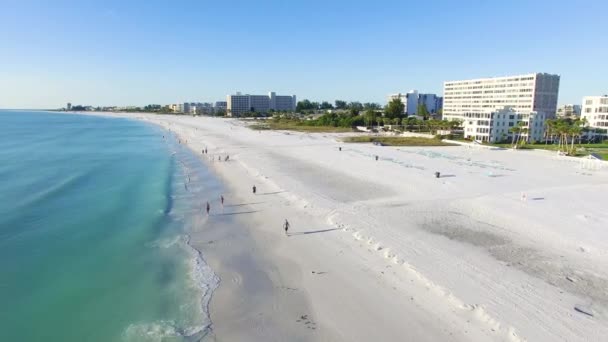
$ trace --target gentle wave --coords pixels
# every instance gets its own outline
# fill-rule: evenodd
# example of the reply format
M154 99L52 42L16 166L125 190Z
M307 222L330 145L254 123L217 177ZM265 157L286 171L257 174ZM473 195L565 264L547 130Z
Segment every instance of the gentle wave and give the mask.
M49 198L58 197L62 191L67 191L72 187L78 184L78 182L90 176L92 172L89 171L76 174L69 175L68 177L64 178L57 182L51 184L51 186L44 188L28 197L26 197L23 201L16 204L16 208L23 207L34 206L39 203Z
M164 341L169 338L185 341L201 341L211 330L211 321L209 311L209 304L215 289L219 286L220 280L207 263L200 252L190 245L190 235L180 235L172 239L163 240L150 245L161 248L168 248L178 245L192 255L189 261L189 281L201 292L197 295L199 315L203 320L196 325L184 326L174 321L166 321L144 322L129 325L123 334L123 340L131 342L149 342Z
M189 319L182 320L178 319L136 322L131 324L124 330L122 337L124 341L146 342L167 341L200 341L210 333L212 324L209 311L209 304L213 293L220 283L220 279L206 262L201 252L194 248L190 242L190 235L182 233L175 236L161 238L148 244L147 247L164 249L177 248L187 253L187 284L189 291L193 291L194 295L189 295L189 300L180 306L180 312L187 314ZM200 211L192 200L200 196L202 191L207 188L200 183L205 179L196 175L196 167L188 168L184 167L184 160L195 163L199 160L182 146L175 146L177 152L171 155L172 162L165 190L167 201L166 206L162 212L173 224L186 225L192 218L197 225L206 223L206 217L199 221L195 214ZM188 187L184 187L187 178Z

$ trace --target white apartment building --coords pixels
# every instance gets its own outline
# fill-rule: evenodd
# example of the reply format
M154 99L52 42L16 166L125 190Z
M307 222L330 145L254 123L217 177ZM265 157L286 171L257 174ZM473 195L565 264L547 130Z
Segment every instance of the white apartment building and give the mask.
M523 139L528 142L537 141L541 141L544 137L545 122L546 118L545 114L536 112L522 113L517 111L510 107L506 107L495 111L490 111L483 113L467 113L459 120L463 120L464 132L465 137L469 137L479 141L494 142L506 141L514 137L516 133L512 133L511 129L518 126L521 122L523 130L518 134Z
M396 98L399 98L404 105L404 114L408 116L415 115L417 114L418 105L423 104L425 105L429 113L436 113L442 108L443 102L443 98L439 97L435 94L421 94L416 90L412 90L405 94L393 94L388 96L388 101L391 101Z
M569 104L565 104L560 106L557 108L556 116L559 118L573 118L571 119L579 118L581 113L581 106L579 105Z
M608 129L608 95L604 95L602 96L588 96L583 98L582 113L581 112L582 118L586 119L588 126L595 128Z
M444 82L443 118L449 120L463 120L465 137L483 141L495 142L508 139L510 135L508 131L509 124L516 127L518 122L523 122L526 126L532 123L533 127L530 127L529 140L541 140L544 133L544 120L555 117L556 113L560 76L543 73L532 73L523 75ZM542 131L538 134L534 134L538 129ZM539 127L535 125L540 125L541 119L543 124ZM515 121L510 119L512 114ZM507 120L503 116L507 114ZM506 138L503 133L507 134Z
M271 110L280 111L295 111L296 107L296 96L284 96L278 95L274 92L271 92L267 95L253 95L237 93L236 95L228 95L226 103L227 112L228 116L239 116L248 112L256 112L265 113Z

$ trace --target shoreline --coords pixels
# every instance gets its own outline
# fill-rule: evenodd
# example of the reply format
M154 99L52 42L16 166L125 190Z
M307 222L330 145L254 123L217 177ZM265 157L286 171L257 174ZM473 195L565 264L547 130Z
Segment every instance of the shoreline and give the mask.
M247 234L237 237L247 244L248 255L265 273L245 274L242 257L234 257L235 281L230 287L220 286L210 304L216 341L246 336L248 340L272 340L280 327L288 340L394 340L517 341L592 340L607 332L605 299L601 289L606 277L603 235L597 229L605 222L601 208L588 198L601 195L607 179L605 170L576 170L575 165L539 154L537 163L531 155L500 151L482 151L459 148L382 148L358 145L348 146L338 155L334 135L285 132L252 132L237 121L223 119L170 117L146 114L121 116L150 122L174 130L195 153L207 145L211 154L230 154L230 162L205 162L230 190L228 201L236 199L239 203L256 203L263 196L263 203L252 204L249 212L237 215ZM229 309L238 306L235 297L255 297L261 288L246 286L266 276L274 290L264 293L272 302L249 303L228 315ZM542 168L542 162L561 166L554 173L572 178L578 193L538 174L530 167ZM282 219L289 218L295 234L287 239L281 230ZM305 315L316 323L317 329L302 328L298 319ZM582 233L566 229L582 219L587 220ZM219 263L232 257L223 249L215 262L220 269L227 267ZM594 318L575 313L574 306L592 310ZM437 181L427 175L438 169L448 176ZM585 216L563 214L566 208L586 211ZM519 201L520 191L529 192L529 204ZM252 183L258 185L258 196L249 194ZM227 250L240 248L229 244L231 236L217 240L228 242ZM375 154L382 156L378 164L368 161ZM499 209L506 206L512 211L508 216ZM398 183L393 182L404 174L409 176ZM264 319L250 319L261 312ZM585 281L561 281L567 277ZM369 176L382 171L382 178Z

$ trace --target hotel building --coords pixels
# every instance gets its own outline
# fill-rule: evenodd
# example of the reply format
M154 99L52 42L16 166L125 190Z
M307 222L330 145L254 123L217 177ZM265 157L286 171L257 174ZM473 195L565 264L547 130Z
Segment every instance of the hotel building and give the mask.
M237 93L234 95L228 95L226 103L228 116L239 116L248 112L255 112L266 113L271 110L280 111L295 111L296 107L296 96L284 96L278 95L274 92L271 92L267 95L253 95Z
M542 140L544 133L544 120L555 117L556 113L560 76L543 73L535 73L522 75L444 82L443 118L449 120L463 120L464 133L465 137L481 141L496 142L508 139L511 135L508 128L517 126L521 121L529 133L523 135L529 140Z
M608 94L603 96L588 96L583 98L582 114L582 118L586 119L588 126L595 128L608 129Z

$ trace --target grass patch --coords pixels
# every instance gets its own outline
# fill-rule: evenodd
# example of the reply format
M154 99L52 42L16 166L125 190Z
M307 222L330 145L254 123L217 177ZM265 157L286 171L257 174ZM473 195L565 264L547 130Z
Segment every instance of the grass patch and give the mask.
M369 143L378 142L388 146L454 146L454 144L445 143L438 139L431 138L413 137L384 136L370 136L366 135L364 136L357 136L347 137L343 139L344 142L351 143Z
M607 151L603 153L595 153L603 159L601 160L608 160L608 151Z
M318 126L295 124L297 123L286 123L267 121L269 122L253 124L248 127L255 130L282 130L304 132L334 133L353 132L353 129L349 127Z
M582 156L586 156L593 153L601 156L604 160L608 160L608 143L587 143L583 144L574 144L575 151L574 156L580 157ZM538 143L536 144L529 144L519 145L517 149L531 150L535 149L553 151L558 151L558 145L554 144L548 144ZM488 145L506 148L511 148L514 146L510 143L490 144Z

